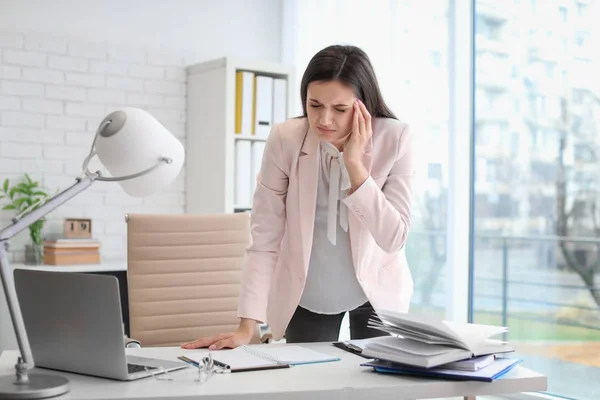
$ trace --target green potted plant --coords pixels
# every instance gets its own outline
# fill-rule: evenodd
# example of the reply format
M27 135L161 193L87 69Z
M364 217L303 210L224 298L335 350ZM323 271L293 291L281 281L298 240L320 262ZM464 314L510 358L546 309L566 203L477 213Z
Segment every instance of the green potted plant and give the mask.
M8 177L4 182L0 190L0 200L6 198L10 203L4 206L2 210L15 210L19 215L27 210L30 211L34 210L44 203L49 196L48 192L40 186L39 182L33 181L29 175L25 174L24 178L11 187ZM42 218L29 226L29 233L31 244L26 246L25 262L28 264L43 264L43 229L46 219Z

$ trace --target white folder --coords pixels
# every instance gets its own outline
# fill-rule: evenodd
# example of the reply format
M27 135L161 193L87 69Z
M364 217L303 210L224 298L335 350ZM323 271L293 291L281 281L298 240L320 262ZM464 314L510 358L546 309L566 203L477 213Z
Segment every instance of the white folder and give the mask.
M256 180L261 167L264 150L265 146L265 142L253 142L252 147L252 166L251 170L252 178L252 186L251 188L253 194L256 187Z
M251 142L247 140L237 140L235 147L235 185L234 192L235 204L239 206L248 206L251 204L252 196L252 187L251 162Z
M256 117L254 134L258 137L267 137L271 130L273 114L273 78L271 77L256 75L256 108L255 113Z
M251 72L243 72L242 85L242 105L241 128L241 134L246 135L251 135L252 131L253 116L254 84L254 78L255 74Z
M287 118L287 80L280 78L275 78L273 84L273 124L284 122Z

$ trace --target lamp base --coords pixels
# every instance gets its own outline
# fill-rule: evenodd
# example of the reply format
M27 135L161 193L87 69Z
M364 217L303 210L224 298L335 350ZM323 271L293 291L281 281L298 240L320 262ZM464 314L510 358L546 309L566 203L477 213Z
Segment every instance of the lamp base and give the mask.
M16 384L14 375L8 375L0 376L0 399L37 399L53 397L63 394L69 391L69 383L68 379L60 376L54 375L35 373L28 373L29 382Z

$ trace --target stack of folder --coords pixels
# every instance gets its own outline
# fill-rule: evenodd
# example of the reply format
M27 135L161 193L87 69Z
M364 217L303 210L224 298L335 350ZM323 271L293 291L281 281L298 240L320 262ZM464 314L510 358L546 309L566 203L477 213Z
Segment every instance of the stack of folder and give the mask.
M261 138L266 138L270 132L272 125L287 120L287 80L270 76L257 74L253 72L243 71L236 71L236 90L235 133L238 134L254 136Z
M236 90L235 133L240 136L235 141L235 185L234 202L239 206L250 206L256 185L256 178L260 169L266 140L274 124L284 122L287 118L287 79L268 76L246 71L236 71Z
M370 327L389 333L391 335L368 339L334 343L334 345L372 360L360 365L373 368L377 372L461 380L494 381L509 371L522 361L517 358L504 355L515 351L507 342L491 339L496 335L507 332L508 328L487 325L441 321L433 318L390 312L378 312L377 317L370 319Z
M251 205L252 197L256 187L256 179L260 170L265 147L265 143L257 141L237 140L235 148L235 186L234 194L235 198L234 202L238 205L247 206Z
M53 265L97 264L100 263L100 241L93 239L57 239L55 240L48 240L44 241L44 264Z

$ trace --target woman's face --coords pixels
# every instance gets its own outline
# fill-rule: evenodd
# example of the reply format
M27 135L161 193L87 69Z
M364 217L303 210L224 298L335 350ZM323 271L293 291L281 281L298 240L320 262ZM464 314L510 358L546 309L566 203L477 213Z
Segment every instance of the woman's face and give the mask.
M306 108L309 124L312 130L320 139L328 142L334 145L340 150L352 128L353 114L353 105L356 99L355 92L347 85L337 80L335 81L314 81L309 84L307 90Z

